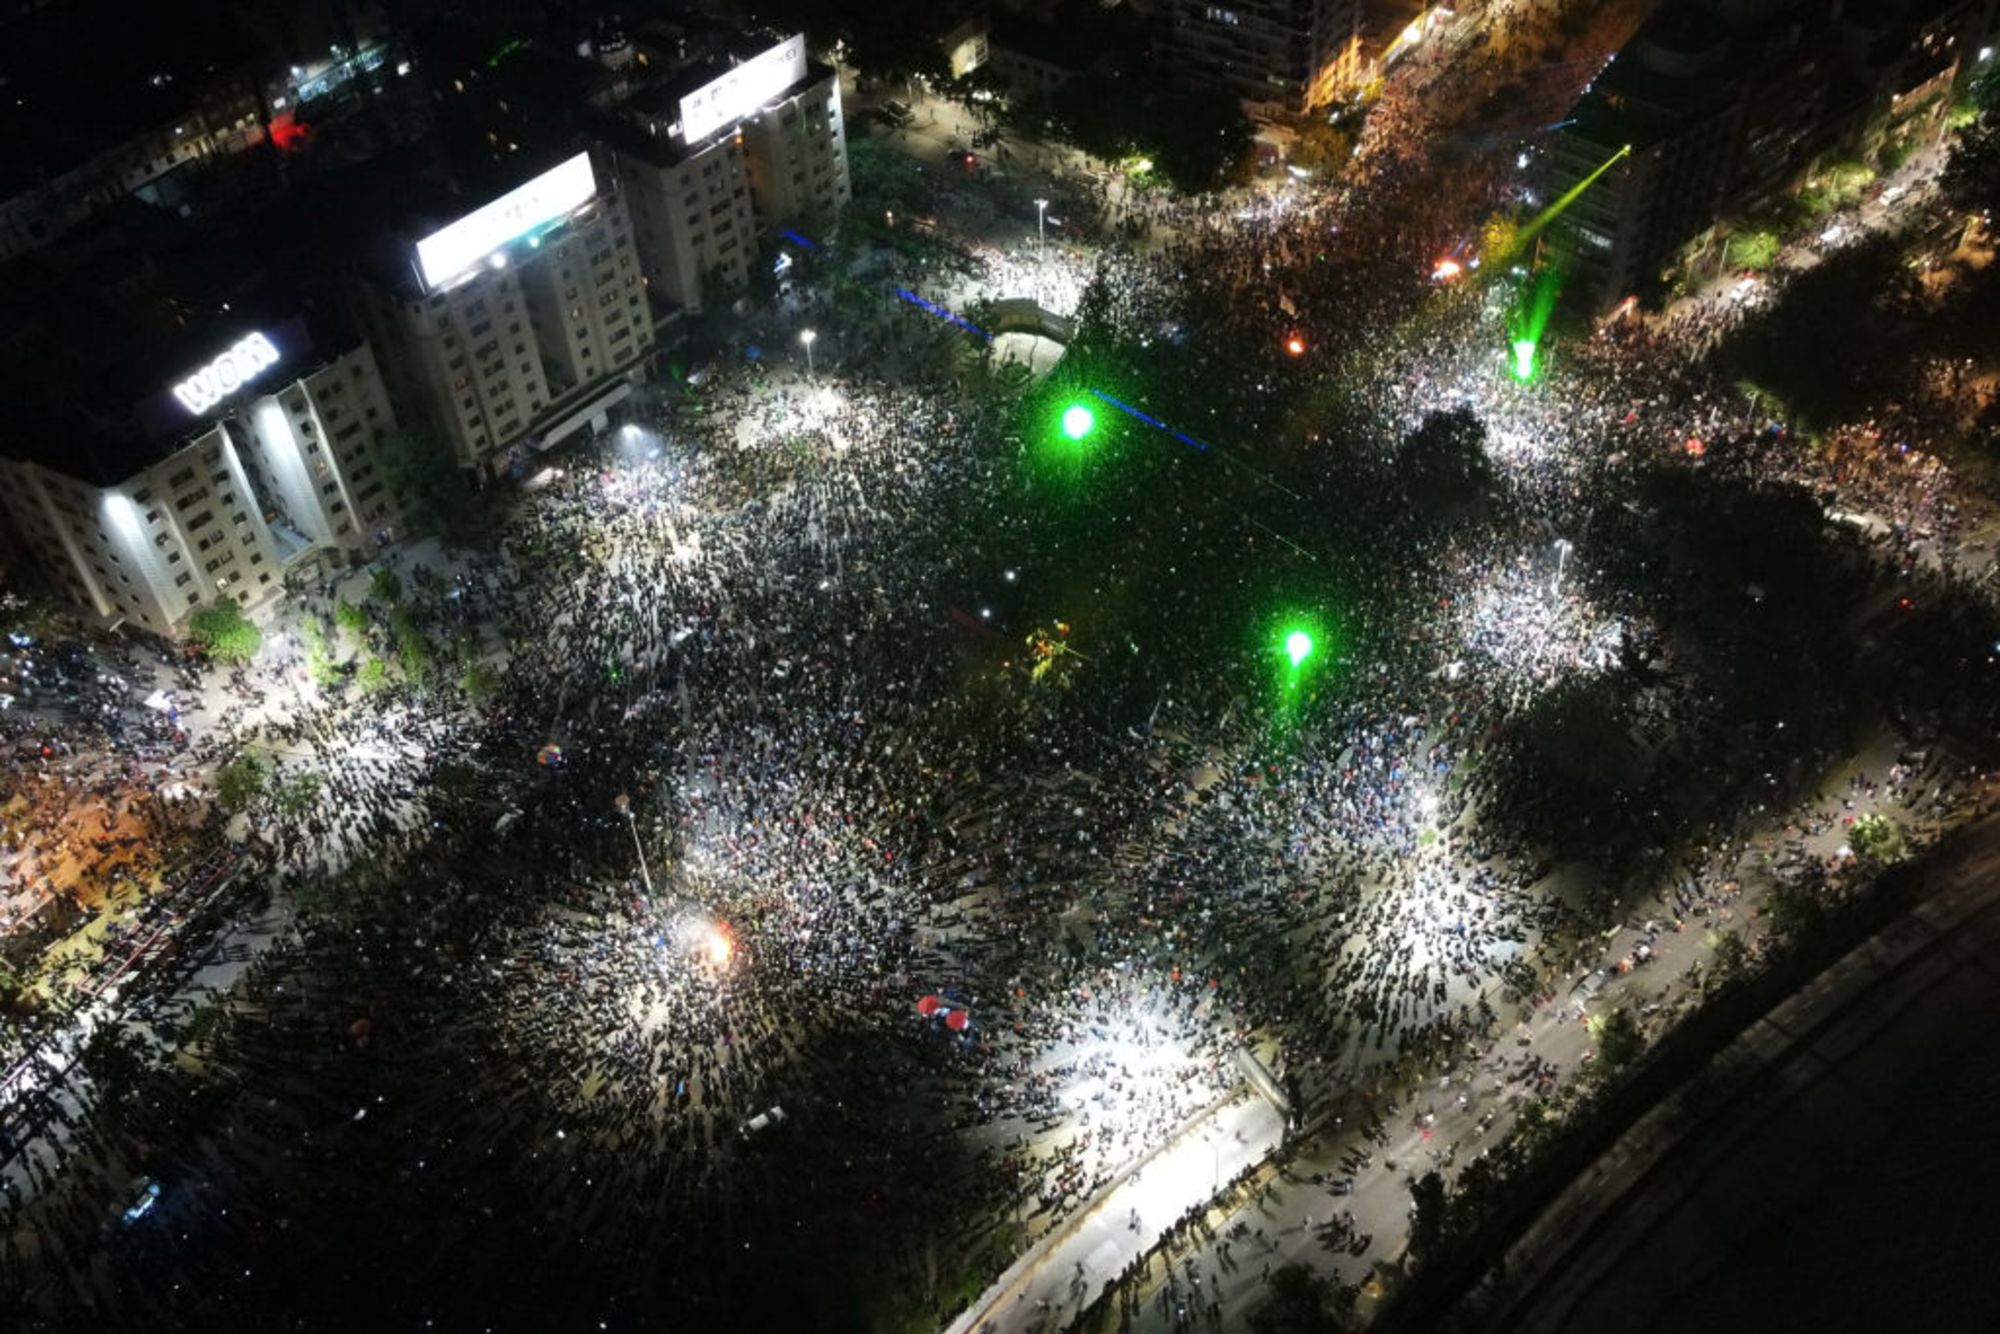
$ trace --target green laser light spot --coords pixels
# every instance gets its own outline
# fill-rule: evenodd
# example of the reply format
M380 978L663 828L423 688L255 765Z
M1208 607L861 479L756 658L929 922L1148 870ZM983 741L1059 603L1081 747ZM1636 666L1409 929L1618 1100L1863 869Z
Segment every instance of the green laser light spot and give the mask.
M1074 441L1081 441L1093 430L1095 421L1093 412L1088 408L1080 404L1072 404L1064 412L1060 421L1064 434Z
M1516 378L1524 382L1531 380L1534 374L1537 345L1534 340L1522 339L1513 342L1512 347L1514 359L1513 372Z
M1299 629L1290 633L1284 641L1285 650L1293 667L1299 667L1314 652L1314 642L1311 635Z

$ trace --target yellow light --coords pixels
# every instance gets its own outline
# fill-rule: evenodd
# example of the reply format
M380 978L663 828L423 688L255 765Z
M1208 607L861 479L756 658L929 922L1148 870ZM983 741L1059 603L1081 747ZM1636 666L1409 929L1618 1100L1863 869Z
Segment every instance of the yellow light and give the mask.
M719 929L711 929L706 944L706 950L709 961L718 968L726 966L730 961L733 954L733 945L726 933Z

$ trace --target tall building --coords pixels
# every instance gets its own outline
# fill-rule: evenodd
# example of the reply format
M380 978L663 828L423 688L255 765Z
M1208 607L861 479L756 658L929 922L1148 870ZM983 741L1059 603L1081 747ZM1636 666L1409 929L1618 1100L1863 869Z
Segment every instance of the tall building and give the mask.
M579 153L452 221L435 205L386 229L369 265L355 275L349 290L355 318L382 359L391 394L400 408L430 423L465 467L495 475L584 428L602 429L609 411L643 375L655 338L630 221L619 192L600 181L588 153Z
M1856 151L1885 127L1899 134L1934 134L1949 102L1948 91L1974 64L1991 19L1991 0L1885 0L1849 7L1836 0L1677 0L1660 8L1590 86L1553 142L1551 193L1564 193L1630 147L1552 223L1546 241L1567 271L1566 298L1596 313L1660 290L1681 247L1724 219L1756 212L1778 201L1816 160Z
M705 297L744 286L763 231L830 228L851 196L838 75L808 60L801 34L740 60L717 58L695 62L638 87L608 110L597 126L631 207L642 263L655 293L679 309L700 311Z
M1170 79L1183 86L1230 93L1251 108L1297 113L1325 106L1359 80L1361 69L1360 34L1361 0L1228 0L1224 4L1200 0L1171 0L1159 55Z
M11 347L4 371L21 429L0 458L0 498L22 550L44 563L77 607L110 623L126 622L164 637L178 637L197 608L224 597L256 609L282 592L284 570L321 552L360 558L397 537L398 506L379 471L377 446L395 423L371 353L364 344L325 352L303 318L272 323L217 319L166 345L153 342L120 365L80 364L75 347L67 348L68 372L45 358L62 350L40 341ZM110 387L134 383L173 367L136 400Z

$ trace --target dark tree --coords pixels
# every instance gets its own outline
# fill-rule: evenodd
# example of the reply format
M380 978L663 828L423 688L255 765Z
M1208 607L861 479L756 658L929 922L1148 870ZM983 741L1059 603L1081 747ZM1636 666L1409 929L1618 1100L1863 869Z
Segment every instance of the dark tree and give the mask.
M1410 500L1419 510L1447 509L1476 500L1490 489L1495 475L1485 449L1486 431L1480 419L1469 407L1461 406L1428 415L1403 443L1398 459L1398 470Z
M1269 1299L1249 1316L1247 1323L1254 1334L1339 1334L1353 1326L1346 1313L1352 1306L1342 1289L1303 1264L1291 1263L1272 1271L1268 1285Z

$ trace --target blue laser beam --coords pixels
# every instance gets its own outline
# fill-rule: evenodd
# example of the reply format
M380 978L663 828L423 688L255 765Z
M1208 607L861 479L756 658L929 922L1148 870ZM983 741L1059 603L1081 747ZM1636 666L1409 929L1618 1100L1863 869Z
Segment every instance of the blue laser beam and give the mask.
M895 289L900 298L991 343L993 335L973 325L954 313L904 288Z

